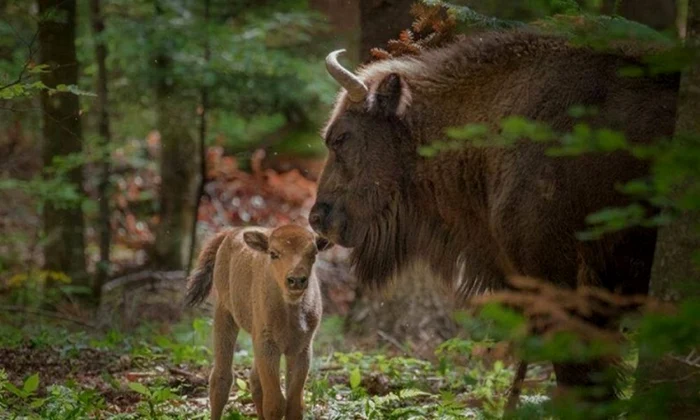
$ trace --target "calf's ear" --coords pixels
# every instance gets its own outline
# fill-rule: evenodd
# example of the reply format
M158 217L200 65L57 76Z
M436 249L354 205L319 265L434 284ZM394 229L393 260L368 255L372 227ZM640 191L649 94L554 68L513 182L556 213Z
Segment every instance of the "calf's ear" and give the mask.
M405 81L396 73L390 73L381 80L371 92L369 98L370 110L380 115L401 117L406 111L410 105L411 99L411 93L409 88Z
M269 244L267 236L261 232L255 231L251 232L245 232L243 236L246 244L251 248L257 251L264 252L268 252Z
M319 252L327 250L333 247L335 245L327 239L323 237L317 235L316 240L316 245L317 249Z

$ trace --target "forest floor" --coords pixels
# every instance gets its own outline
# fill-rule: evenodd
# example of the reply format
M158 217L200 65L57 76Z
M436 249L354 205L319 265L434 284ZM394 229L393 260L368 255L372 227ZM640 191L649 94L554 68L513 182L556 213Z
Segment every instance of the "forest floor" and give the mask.
M211 317L188 314L178 322L145 323L128 332L113 328L93 331L84 326L21 314L12 316L5 314L0 319L0 418L80 419L85 418L159 418L187 419L208 418L207 379L212 358L210 341ZM412 357L392 347L367 349L343 339L341 317L331 316L325 318L314 344L314 357L305 392L308 419L406 419L495 418L502 414L509 386L514 375L513 367L503 361L482 357L485 344L459 339L448 340L435 349L435 355L429 360ZM226 412L226 419L256 418L248 386L248 375L252 360L250 336L240 333L233 362L235 378ZM551 368L536 366L530 369L523 397L535 410L553 385Z

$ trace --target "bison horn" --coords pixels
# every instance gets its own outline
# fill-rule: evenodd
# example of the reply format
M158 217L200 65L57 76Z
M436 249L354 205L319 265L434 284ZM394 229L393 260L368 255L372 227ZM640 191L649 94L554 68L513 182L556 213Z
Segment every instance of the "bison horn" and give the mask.
M326 67L329 73L341 86L347 90L349 97L352 102L359 102L365 99L368 92L368 89L364 83L355 75L340 65L338 61L338 56L346 51L342 49L331 52L326 58Z

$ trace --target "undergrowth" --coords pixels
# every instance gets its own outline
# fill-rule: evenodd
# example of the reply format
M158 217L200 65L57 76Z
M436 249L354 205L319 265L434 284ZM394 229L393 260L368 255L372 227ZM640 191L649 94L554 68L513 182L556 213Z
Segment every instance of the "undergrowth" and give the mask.
M125 332L114 329L103 332L87 332L82 329L57 325L47 322L24 324L18 319L10 319L0 325L0 347L2 354L0 369L0 418L55 419L105 418L116 419L208 419L206 387L211 360L211 319L198 317L174 325L146 324L133 331ZM344 342L337 317L327 317L315 342L315 354L305 393L308 419L437 419L494 418L502 415L507 390L513 376L512 368L499 360L489 363L477 358L465 357L475 343L454 338L437 349L433 360L421 360L406 354L396 354L387 349L361 351ZM240 333L233 362L235 378L225 419L256 418L247 379L252 360L252 348L249 335ZM525 392L538 397L551 385L551 378L546 376L541 383Z

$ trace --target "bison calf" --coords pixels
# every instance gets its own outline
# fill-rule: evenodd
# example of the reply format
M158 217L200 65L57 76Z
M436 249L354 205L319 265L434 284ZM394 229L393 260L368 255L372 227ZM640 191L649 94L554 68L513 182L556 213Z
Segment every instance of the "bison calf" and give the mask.
M231 369L235 342L240 327L251 334L254 350L254 363L250 376L250 386L259 419L280 419L285 415L287 420L301 419L303 415L303 389L307 377L312 351L311 344L322 314L322 301L319 283L312 272L317 252L330 248L329 242L298 226L286 225L273 230L260 228L238 228L223 232L208 242L200 254L197 267L189 279L187 304L194 305L206 299L213 285L216 298L214 317L214 365L210 376L209 393L212 419L219 419L227 402L233 378ZM281 354L285 356L287 366L286 379L286 400L280 389L279 367Z

